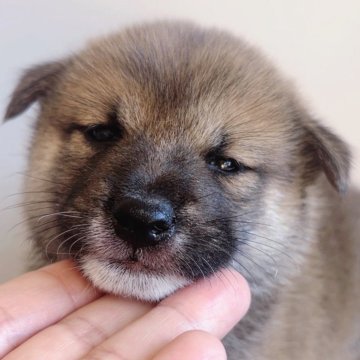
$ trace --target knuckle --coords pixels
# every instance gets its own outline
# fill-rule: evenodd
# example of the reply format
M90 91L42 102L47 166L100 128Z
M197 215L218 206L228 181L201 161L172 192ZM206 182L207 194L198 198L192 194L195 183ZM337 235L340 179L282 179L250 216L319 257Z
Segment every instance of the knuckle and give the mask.
M115 349L104 347L106 346L100 346L86 356L85 355L84 360L130 360L130 359L117 352Z
M90 321L90 320L80 316L69 318L63 320L56 325L55 326L59 327L61 331L66 331L69 335L72 338L81 346L86 349L91 349L106 339L107 335L104 330L97 325Z

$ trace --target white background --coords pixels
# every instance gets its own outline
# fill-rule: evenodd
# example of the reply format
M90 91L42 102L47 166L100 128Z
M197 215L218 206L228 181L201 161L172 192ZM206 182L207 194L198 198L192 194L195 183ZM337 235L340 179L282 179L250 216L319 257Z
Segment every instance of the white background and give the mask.
M94 36L104 34L132 23L147 20L176 18L193 20L204 25L213 25L227 29L246 38L263 49L296 84L313 113L347 140L354 152L353 171L353 183L360 185L360 0L333 0L223 0L219 1L189 0L176 1L164 0L72 0L53 1L45 0L0 0L0 116L2 116L7 102L21 70L33 64L63 56L83 45L86 40ZM24 165L34 111L30 111L0 127L0 282L21 272L26 245L26 231L21 224L14 229L10 229L22 220L21 211L17 208L10 210L5 208L22 200L19 196L7 197L21 191L22 172Z

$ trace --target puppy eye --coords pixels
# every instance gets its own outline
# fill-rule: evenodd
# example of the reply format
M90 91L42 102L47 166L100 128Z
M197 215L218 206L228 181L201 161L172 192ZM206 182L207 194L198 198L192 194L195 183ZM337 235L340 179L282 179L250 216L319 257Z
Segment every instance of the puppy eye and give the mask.
M104 124L98 125L92 125L86 128L85 131L86 138L90 141L95 142L106 142L113 141L119 138L120 136L120 129L117 128L113 126L103 125Z
M212 157L207 160L207 162L210 168L216 171L223 173L236 173L243 172L250 169L248 167L232 158L218 157Z

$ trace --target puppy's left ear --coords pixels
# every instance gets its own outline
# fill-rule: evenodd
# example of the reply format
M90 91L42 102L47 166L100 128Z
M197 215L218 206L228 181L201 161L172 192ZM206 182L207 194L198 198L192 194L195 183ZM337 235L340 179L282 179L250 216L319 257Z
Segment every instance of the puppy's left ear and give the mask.
M308 159L307 164L311 171L321 169L326 175L328 180L331 184L338 192L343 193L346 191L349 180L349 176L351 156L348 146L337 136L314 120L311 120L305 124L305 134L304 153Z
M20 114L28 108L33 103L47 96L55 84L57 80L66 67L65 62L59 62L51 62L35 66L25 71L19 81L17 86L13 92L5 114L4 121L8 120Z

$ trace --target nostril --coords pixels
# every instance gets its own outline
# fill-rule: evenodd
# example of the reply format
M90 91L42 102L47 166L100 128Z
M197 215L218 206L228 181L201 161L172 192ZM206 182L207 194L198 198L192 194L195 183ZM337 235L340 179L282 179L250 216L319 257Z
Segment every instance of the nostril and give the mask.
M160 234L167 231L172 227L174 222L173 219L165 219L163 220L159 220L149 223L149 229L155 234Z
M151 231L157 234L167 231L169 229L169 225L165 222L161 221L156 221L158 222L150 223L149 225L149 229L150 227Z

